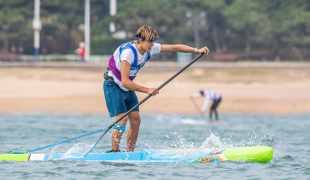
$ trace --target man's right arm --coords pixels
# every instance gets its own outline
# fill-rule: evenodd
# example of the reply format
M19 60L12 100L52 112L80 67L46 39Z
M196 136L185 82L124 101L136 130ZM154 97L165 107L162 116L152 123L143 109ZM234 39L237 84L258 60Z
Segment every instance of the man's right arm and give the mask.
M124 59L121 63L121 76L122 86L128 89L135 91L147 93L153 96L154 96L159 93L158 89L156 88L149 88L139 85L135 83L129 79L130 71L130 63L125 60Z
M201 112L205 112L207 110L209 102L209 98L205 97L204 103L201 109Z

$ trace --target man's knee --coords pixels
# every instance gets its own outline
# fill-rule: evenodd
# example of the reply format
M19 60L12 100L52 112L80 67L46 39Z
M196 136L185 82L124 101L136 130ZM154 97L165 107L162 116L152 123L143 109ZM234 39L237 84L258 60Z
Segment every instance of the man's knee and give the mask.
M128 117L130 121L140 122L141 120L141 118L139 112L133 112L129 114Z

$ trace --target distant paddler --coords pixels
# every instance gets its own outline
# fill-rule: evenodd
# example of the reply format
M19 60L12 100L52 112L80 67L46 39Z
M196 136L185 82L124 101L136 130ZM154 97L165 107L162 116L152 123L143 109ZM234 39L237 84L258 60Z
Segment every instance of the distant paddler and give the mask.
M219 117L218 114L217 109L222 99L222 96L218 93L214 92L210 90L201 90L197 93L192 94L191 98L193 99L194 98L204 97L204 102L199 112L202 116L205 113L208 107L210 101L212 101L213 102L211 106L210 107L209 114L209 118L208 122L212 122L213 119L212 118L213 112L215 115L215 119L217 123L219 121ZM197 105L195 101L193 101L193 102L197 109Z

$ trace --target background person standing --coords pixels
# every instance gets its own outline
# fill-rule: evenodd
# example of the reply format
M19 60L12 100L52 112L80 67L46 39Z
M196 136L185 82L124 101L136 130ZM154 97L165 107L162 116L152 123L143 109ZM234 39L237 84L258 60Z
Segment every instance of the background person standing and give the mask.
M84 42L80 42L79 44L79 48L74 51L76 52L78 56L78 60L79 62L83 62L84 61L85 51L85 46Z

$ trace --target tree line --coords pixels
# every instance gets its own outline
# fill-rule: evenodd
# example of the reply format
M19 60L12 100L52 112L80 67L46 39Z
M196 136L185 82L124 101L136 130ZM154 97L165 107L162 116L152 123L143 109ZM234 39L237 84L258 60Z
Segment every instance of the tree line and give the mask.
M110 15L109 0L90 0L91 28L90 53L94 55L99 54L111 54L120 43L132 40L138 27L144 24L150 25L157 30L161 38L160 43L167 43L171 44L180 43L196 46L207 45L213 53L224 54L237 54L240 59L272 59L280 58L284 60L310 60L310 0L155 0L117 0L117 12L115 16ZM84 0L41 0L40 14L42 25L40 33L40 54L73 54L78 45L84 38ZM0 0L0 49L1 53L33 54L33 37L34 32L32 25L34 14L34 0ZM115 24L115 32L110 31L110 22ZM123 40L117 34L125 35ZM172 58L176 54L167 54Z

